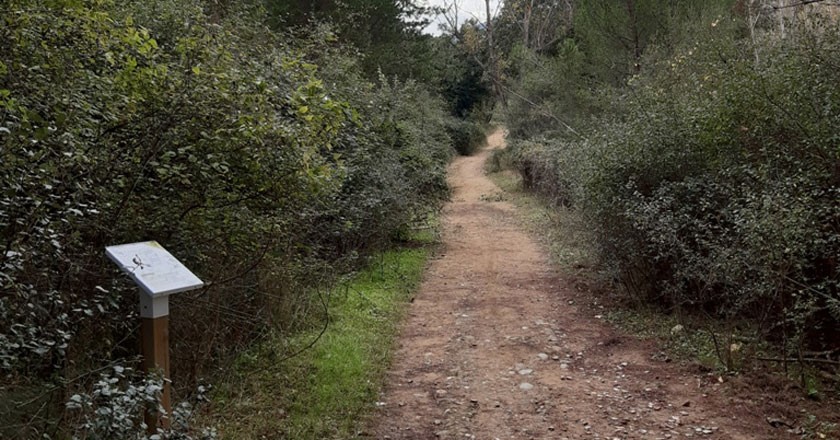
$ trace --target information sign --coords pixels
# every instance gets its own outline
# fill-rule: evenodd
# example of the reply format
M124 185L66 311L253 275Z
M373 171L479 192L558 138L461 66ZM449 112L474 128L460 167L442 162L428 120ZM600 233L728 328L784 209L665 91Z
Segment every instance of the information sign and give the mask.
M165 296L198 288L203 286L203 282L165 249L155 241L134 243L106 247L106 254L141 287L144 292L153 297Z

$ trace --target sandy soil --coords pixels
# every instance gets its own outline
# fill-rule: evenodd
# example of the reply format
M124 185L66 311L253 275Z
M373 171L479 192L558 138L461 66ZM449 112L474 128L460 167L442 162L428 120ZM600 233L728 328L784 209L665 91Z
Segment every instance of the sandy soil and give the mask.
M787 426L772 427L766 417L785 419L799 412L786 393L757 394L740 379L723 378L665 359L654 343L623 335L604 323L589 295L576 289L552 268L543 249L526 233L512 204L499 200L500 189L484 176L483 165L491 149L504 147L503 132L496 132L489 138L489 148L476 156L459 158L450 167L450 180L455 196L444 212L443 250L431 264L404 323L376 420L368 435L378 439L662 439L675 438L742 439L797 438Z

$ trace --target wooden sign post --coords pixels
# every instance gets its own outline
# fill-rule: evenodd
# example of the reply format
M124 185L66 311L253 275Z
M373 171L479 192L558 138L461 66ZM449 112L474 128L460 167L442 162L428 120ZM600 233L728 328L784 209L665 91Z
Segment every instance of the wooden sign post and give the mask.
M161 402L165 412L159 416L155 411L148 411L144 417L151 434L159 427L167 430L171 425L171 404L168 325L169 319L169 295L202 287L204 283L167 251L155 241L149 241L105 247L107 256L133 279L140 288L141 343L144 371L148 373L158 371L162 373L164 379Z

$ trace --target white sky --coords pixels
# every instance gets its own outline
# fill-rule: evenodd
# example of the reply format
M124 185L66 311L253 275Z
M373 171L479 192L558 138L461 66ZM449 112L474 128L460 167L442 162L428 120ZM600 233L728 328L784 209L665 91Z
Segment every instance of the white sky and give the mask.
M459 22L462 23L474 15L478 17L483 23L486 19L485 5L484 0L457 0L459 5ZM439 24L446 21L442 17L437 17L423 32L435 35L440 35ZM428 6L443 6L446 4L451 4L453 0L424 0ZM490 0L491 14L496 14L499 3L503 0Z

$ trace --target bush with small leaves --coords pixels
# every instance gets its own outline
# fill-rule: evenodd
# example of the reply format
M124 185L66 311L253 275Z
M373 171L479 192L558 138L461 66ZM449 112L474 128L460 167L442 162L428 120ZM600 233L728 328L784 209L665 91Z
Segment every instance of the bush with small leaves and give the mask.
M741 38L739 21L717 19L707 31L707 38L666 51L653 51L644 60L649 69L630 78L625 89L608 89L616 110L593 116L593 123L579 136L540 131L541 135L513 141L511 155L527 186L561 204L577 207L597 231L597 248L607 273L636 299L671 308L750 320L771 339L781 342L785 351L804 347L835 351L840 333L840 265L837 260L840 250L840 94L837 90L840 41L837 25L815 19L788 28L784 39L770 32L749 40ZM566 98L554 97L548 101L562 103Z
M106 393L119 394L126 405L140 404L143 396L121 382L94 382L90 372L137 354L137 289L104 256L105 245L156 239L207 282L204 289L172 298L172 368L176 396L188 397L202 376L271 326L287 331L309 324L303 316L316 304L308 285L331 282L440 206L448 194L444 168L453 151L446 105L420 84L386 77L372 83L361 73L356 52L336 42L327 28L306 37L270 30L261 2L241 2L224 7L199 0L114 1L110 0L12 0L4 3L0 27L0 205L0 367L10 386L2 391L16 399L0 426L14 426L16 436L60 435L70 429L59 398L69 387L101 385L75 403L92 410L81 417L83 432L102 432L103 437L127 435L134 408L124 407L126 419L116 419L116 401L99 406Z

